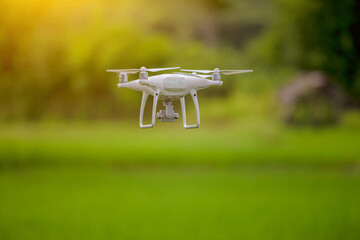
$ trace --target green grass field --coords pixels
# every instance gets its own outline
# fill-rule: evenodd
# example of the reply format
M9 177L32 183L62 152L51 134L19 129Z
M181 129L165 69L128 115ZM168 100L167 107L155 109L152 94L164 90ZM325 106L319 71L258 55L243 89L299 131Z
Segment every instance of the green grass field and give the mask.
M135 123L105 123L1 124L0 132L0 239L202 239L360 239L360 176L359 172L360 154L360 136L358 123L350 121L336 127L317 129L306 128L294 129L260 123L247 123L237 125L233 128L226 124L220 128L216 125L203 125L200 129L189 131L170 124L159 124L153 129L140 130Z
M46 169L27 171L1 172L0 225L0 239L7 239L228 239L359 239L360 235L359 225L360 207L360 177L349 173L326 172L318 171L294 172L247 170L206 170L183 168L185 169L131 170L52 170Z
M238 165L258 165L293 166L350 167L360 163L360 148L356 143L360 142L360 121L347 123L335 127L315 129L311 128L286 128L272 123L247 121L236 125L221 123L209 125L204 124L197 130L184 130L179 122L158 124L154 129L139 129L137 122L123 123L78 123L14 124L0 125L0 163L3 167L55 165L115 166L132 165L205 165L218 167Z

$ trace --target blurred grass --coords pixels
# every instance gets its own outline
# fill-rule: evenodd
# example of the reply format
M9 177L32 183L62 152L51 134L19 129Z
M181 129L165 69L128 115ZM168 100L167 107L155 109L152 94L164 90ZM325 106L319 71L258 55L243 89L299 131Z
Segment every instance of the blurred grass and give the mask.
M149 165L206 165L211 166L256 165L328 167L348 167L358 165L360 160L360 149L355 142L360 142L359 127L359 121L345 120L344 124L335 127L311 128L286 128L270 121L248 120L234 124L230 122L209 122L205 120L198 130L184 130L180 122L170 123L157 123L154 129L138 129L138 122L78 123L47 123L1 124L0 129L0 167L65 165L100 166Z
M256 120L245 119L236 123L224 121L204 121L198 130L184 130L180 122L170 123L157 123L154 129L138 129L138 122L73 122L1 123L0 131L0 239L206 239L359 239L360 193L360 178L359 171L360 151L356 143L360 140L358 114L349 114L337 127L311 128L290 128L275 124L272 119Z
M49 169L43 168L38 170L0 171L0 239L165 239L330 239L359 239L360 235L359 227L360 201L360 176L349 172L325 171L305 171L233 170L207 170L184 168L141 170L89 169L85 170L75 169Z

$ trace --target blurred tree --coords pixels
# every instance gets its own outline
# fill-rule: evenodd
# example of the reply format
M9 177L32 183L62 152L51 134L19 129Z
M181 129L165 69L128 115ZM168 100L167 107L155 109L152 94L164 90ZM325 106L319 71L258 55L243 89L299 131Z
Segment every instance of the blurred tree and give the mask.
M138 66L158 67L173 65L196 68L236 68L244 62L239 49L251 39L260 34L258 30L248 33L249 28L263 29L270 15L266 15L260 6L267 6L266 0L248 0L239 2L235 0L200 0L196 1L158 0L149 1L145 0L120 1L110 0L51 0L47 1L41 0L3 0L0 11L0 119L15 120L64 119L107 119L137 117L140 94L129 91L119 91L116 87L116 77L105 72L106 68L132 68ZM233 88L230 80L227 85L213 92L207 91L205 95L219 94L226 95ZM132 75L132 80L138 76Z
M341 1L333 0L275 0L278 12L273 25L269 30L263 42L263 46L261 53L266 55L267 60L275 64L293 67L303 70L322 70L329 74L346 89L350 92L360 97L360 32L360 2L355 0L345 0Z
M201 26L199 30L202 36L203 41L205 42L207 46L212 47L217 47L218 43L218 39L219 27L218 25L219 21L219 16L220 12L228 8L229 7L229 3L225 0L201 0L199 1L207 13L201 22Z

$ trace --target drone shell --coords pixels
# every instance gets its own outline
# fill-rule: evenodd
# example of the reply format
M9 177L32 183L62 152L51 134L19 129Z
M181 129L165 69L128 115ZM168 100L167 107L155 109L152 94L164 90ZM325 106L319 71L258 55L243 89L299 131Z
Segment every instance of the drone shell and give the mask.
M172 100L180 99L184 129L197 128L200 124L200 115L197 95L197 91L213 86L221 86L223 82L221 80L220 73L227 75L249 72L254 70L220 70L216 68L213 70L195 70L181 69L181 71L190 72L193 73L163 74L149 77L147 72L156 72L175 69L179 69L181 67L163 68L148 68L143 67L139 69L108 69L107 72L114 72L119 74L119 79L118 88L127 88L143 92L140 109L140 128L152 128L155 124L155 120L156 116L161 121L172 121L180 116L173 111ZM196 117L197 121L195 125L188 125L186 122L185 96L189 94L191 96L195 107ZM143 123L143 119L146 102L149 95L153 95L152 123L145 125ZM127 78L127 74L134 74L139 72L139 78L140 79L128 82ZM160 112L156 113L158 99L162 99L166 110L160 110ZM213 80L205 79L211 76ZM211 73L213 75L203 75Z
M176 74L160 74L162 75L153 76L149 77L145 84L141 84L139 79L130 82L124 83L119 83L118 86L120 88L127 88L138 91L144 91L150 95L154 96L156 89L160 90L159 95L160 99L178 99L185 96L190 93L191 90L199 90L204 89L211 86L218 85L222 86L222 81L214 81L206 79L199 77L186 75Z

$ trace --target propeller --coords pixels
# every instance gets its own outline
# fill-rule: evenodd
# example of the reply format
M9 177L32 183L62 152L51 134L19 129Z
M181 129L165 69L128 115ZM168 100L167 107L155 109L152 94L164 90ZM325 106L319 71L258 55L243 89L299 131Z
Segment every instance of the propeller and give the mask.
M130 74L134 74L140 72L156 72L175 69L180 69L180 67L161 68L150 68L148 69L144 67L139 68L141 69L109 69L105 71L109 72L113 72L120 73L122 72Z
M195 72L191 73L177 72L173 72L176 74L186 75L200 77L205 79L211 77L212 77L212 75L198 74Z
M217 68L213 69L215 70L193 70L185 69L181 69L181 71L192 72L197 72L206 74L207 73L221 73L227 75L237 74L242 73L253 72L253 70L220 70Z

